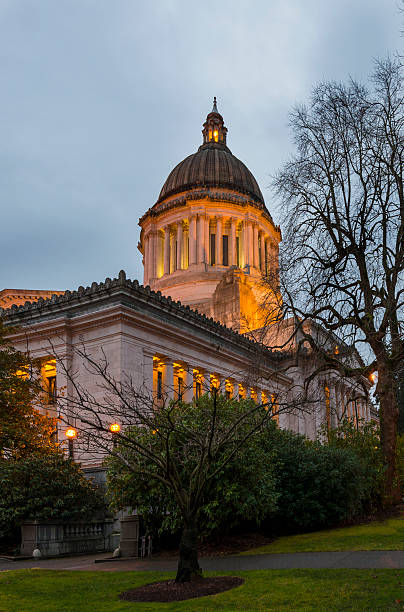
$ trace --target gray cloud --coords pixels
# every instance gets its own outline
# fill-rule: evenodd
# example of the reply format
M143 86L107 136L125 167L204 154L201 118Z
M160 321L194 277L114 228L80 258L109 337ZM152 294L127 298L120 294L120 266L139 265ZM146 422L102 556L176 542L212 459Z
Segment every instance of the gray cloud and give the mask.
M270 210L274 205L267 187L271 176L293 150L287 124L291 106L308 98L311 88L321 79L344 79L351 75L364 80L371 71L373 59L401 49L401 18L395 1L364 0L331 2L316 0L263 1L171 0L138 1L64 0L0 0L0 187L1 209L0 232L0 287L66 289L115 275L123 266L131 277L141 278L141 263L137 245L139 235L138 218L155 202L164 181L173 166L199 146L203 122L215 94L229 131L229 146L249 167L259 181Z

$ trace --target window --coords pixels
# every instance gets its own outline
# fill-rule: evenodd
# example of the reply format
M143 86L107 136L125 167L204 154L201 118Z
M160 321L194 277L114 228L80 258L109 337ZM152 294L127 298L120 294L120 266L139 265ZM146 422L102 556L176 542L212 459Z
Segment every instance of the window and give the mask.
M215 234L211 234L210 237L210 265L215 265L216 261L215 257L216 253L216 249L215 238L216 238Z
M224 266L228 266L228 237L227 235L223 235L222 237L223 245L223 264Z
M271 394L272 410L272 417L279 425L279 406L276 394Z
M47 403L50 404L55 404L56 402L56 376L51 376L47 378L48 389L47 392Z
M162 371L159 370L157 373L157 399L162 399Z
M182 400L183 398L183 379L181 376L177 376L177 382L176 395L178 400Z
M195 383L195 399L198 400L201 396L202 388L200 380Z

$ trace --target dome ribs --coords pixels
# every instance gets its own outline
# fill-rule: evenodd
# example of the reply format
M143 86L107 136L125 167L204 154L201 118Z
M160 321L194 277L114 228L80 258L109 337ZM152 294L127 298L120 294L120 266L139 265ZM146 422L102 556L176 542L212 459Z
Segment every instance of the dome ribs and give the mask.
M227 147L220 143L209 143L201 146L197 152L187 157L175 167L169 175L161 191L154 208L170 196L200 187L223 188L251 196L252 201L261 208L266 208L263 197L256 180L245 164L233 155Z

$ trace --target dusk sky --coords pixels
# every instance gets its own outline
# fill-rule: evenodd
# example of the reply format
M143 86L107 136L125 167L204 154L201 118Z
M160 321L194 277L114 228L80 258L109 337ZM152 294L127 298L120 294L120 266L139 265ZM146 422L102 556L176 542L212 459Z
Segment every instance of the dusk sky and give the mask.
M311 89L321 80L347 80L350 75L366 82L375 59L403 51L403 21L397 0L163 0L0 0L0 202L0 288L47 289L73 289L112 277L123 267L130 278L143 278L140 254L137 249L139 234L138 218L155 202L171 168L200 146L202 125L216 95L228 132L228 147L254 173L276 222L278 215L269 187L272 176L294 150L287 117L295 104L308 101Z

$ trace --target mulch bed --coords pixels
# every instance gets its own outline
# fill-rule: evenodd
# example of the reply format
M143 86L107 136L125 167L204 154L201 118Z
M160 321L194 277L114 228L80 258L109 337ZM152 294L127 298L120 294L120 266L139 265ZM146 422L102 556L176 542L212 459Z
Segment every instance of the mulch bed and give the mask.
M177 583L173 580L162 581L147 584L137 588L122 593L118 596L122 600L134 602L165 602L180 601L212 595L226 591L239 586L244 583L244 580L238 577L230 576L220 576L195 579L190 582L181 583Z

